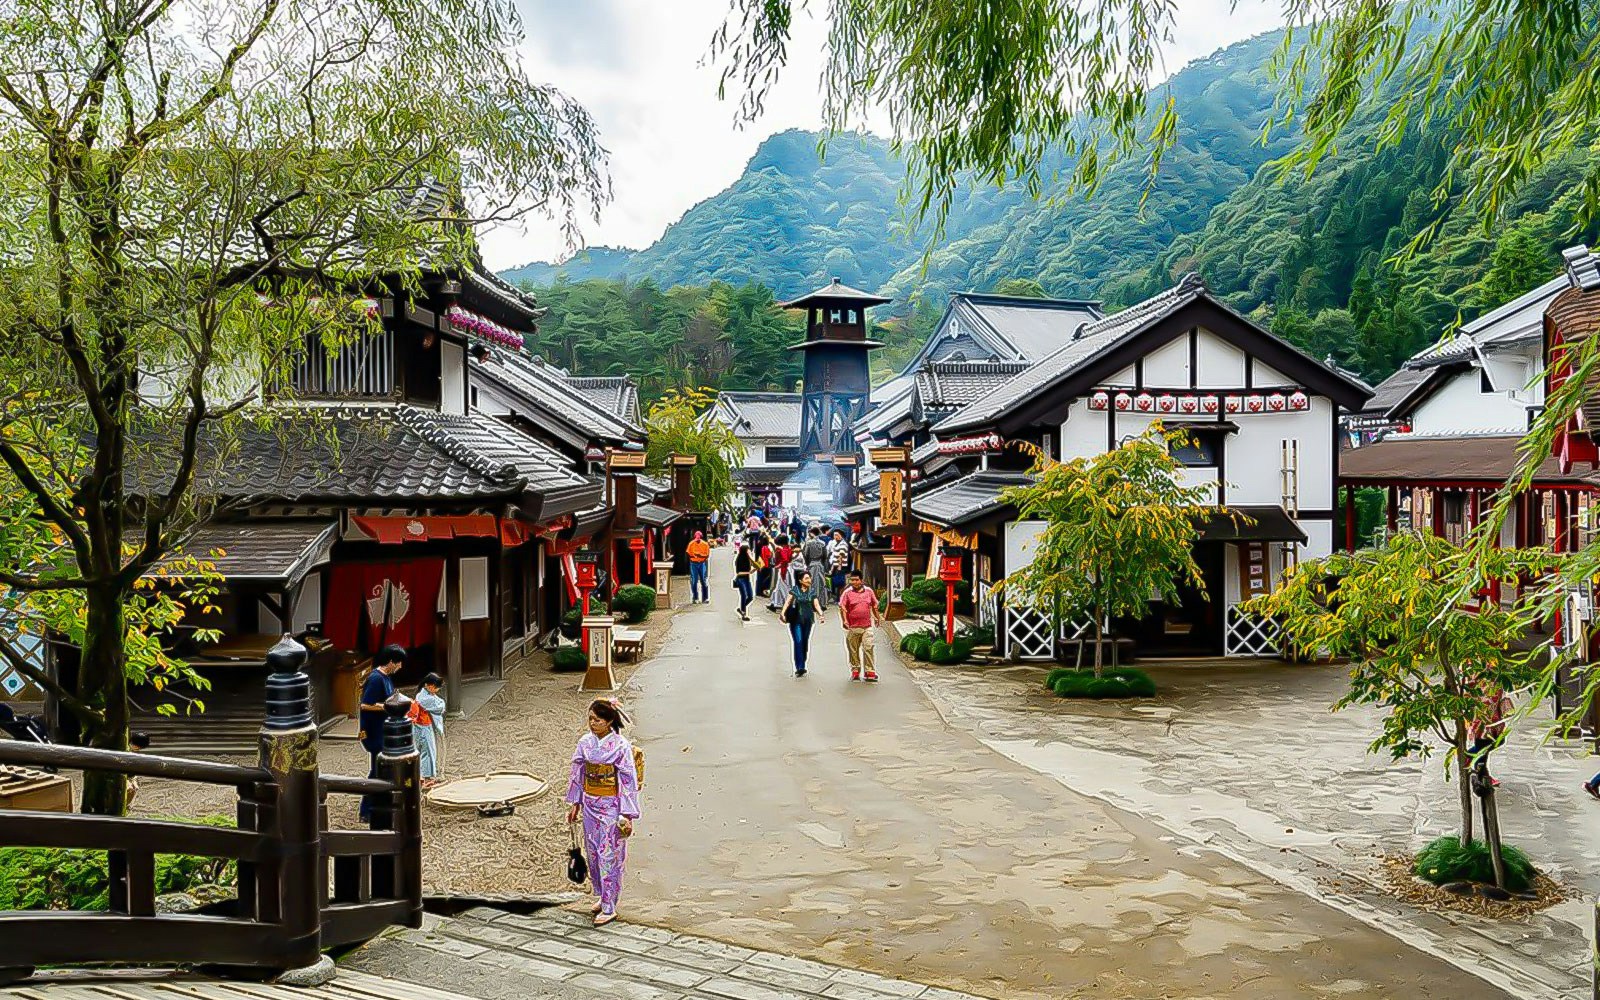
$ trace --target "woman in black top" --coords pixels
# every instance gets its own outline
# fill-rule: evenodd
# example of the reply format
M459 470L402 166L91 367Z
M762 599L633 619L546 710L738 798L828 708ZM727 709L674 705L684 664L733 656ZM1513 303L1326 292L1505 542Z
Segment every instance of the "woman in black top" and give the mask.
M795 677L805 677L810 634L814 623L822 618L822 610L810 571L801 571L783 607L782 618L789 627L793 644Z
M745 621L749 620L746 610L753 599L753 588L754 562L748 544L742 544L736 556L734 583L740 594L739 616Z

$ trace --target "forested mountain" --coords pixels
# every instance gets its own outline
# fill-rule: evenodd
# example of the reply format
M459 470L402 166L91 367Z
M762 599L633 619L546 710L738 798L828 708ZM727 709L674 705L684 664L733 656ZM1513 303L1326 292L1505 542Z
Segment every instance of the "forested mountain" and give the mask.
M836 138L819 160L815 134L788 131L768 139L733 186L694 207L645 251L595 249L557 268L541 264L502 273L537 288L552 312L539 339L553 353L579 339L590 345L570 359L586 372L649 364L658 386L694 381L739 388L792 385L793 358L772 353L770 343L793 323L777 314L756 324L728 320L730 304L787 297L824 284L830 275L896 297L882 334L891 346L874 357L880 375L906 356L937 319L947 291L992 290L1006 280L1035 279L1051 296L1103 298L1110 307L1138 300L1196 269L1220 296L1320 356L1331 355L1376 381L1462 316L1507 299L1554 273L1558 248L1598 234L1570 232L1584 164L1600 147L1547 166L1487 233L1473 206L1431 197L1445 167L1450 134L1411 130L1400 144L1377 149L1382 107L1353 123L1313 177L1280 177L1272 161L1289 150L1299 137L1282 129L1261 140L1277 91L1267 65L1282 36L1273 32L1233 45L1184 68L1163 87L1177 103L1182 126L1153 189L1146 190L1145 164L1127 161L1108 170L1093 197L978 189L955 207L942 243L924 258L925 233L899 233L896 199L903 173L882 140L860 134ZM693 298L704 345L696 347L671 330L661 334L645 313L608 333L589 310L657 297L683 305ZM1395 258L1418 234L1437 223L1437 236L1415 255ZM672 330L690 322L662 312ZM640 340L646 326L657 341Z

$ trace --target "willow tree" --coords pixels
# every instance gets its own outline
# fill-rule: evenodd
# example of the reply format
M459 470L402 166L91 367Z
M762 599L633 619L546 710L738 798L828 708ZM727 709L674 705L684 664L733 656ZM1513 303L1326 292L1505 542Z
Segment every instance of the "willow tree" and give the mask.
M1095 640L1094 667L1096 678L1103 674L1104 629L1112 618L1144 618L1152 600L1175 601L1184 583L1204 590L1204 581L1192 553L1198 530L1192 515L1211 501L1214 486L1184 484L1184 468L1170 453L1169 441L1182 435L1165 433L1158 427L1107 452L1062 463L1032 447L1034 484L1005 489L1001 499L1017 508L1019 518L1045 522L1028 565L1009 574L996 588L1007 605L1043 612L1057 622L1088 622Z
M1132 158L1154 177L1180 132L1173 95L1153 83L1169 69L1162 50L1177 32L1178 5L1166 0L1006 0L835 0L827 6L829 56L822 83L825 120L833 130L886 119L892 138L908 159L907 191L918 218L930 212L938 224L969 177L981 183L1021 182L1037 193L1049 184L1092 190L1112 164ZM1375 104L1383 120L1378 142L1386 147L1439 119L1453 125L1449 167L1434 194L1443 199L1463 191L1492 219L1542 164L1587 145L1600 125L1600 103L1592 99L1600 82L1600 18L1588 1L1450 0L1283 0L1286 34L1278 64L1282 103L1269 127L1302 126L1305 140L1283 166L1310 171L1335 152L1343 128ZM734 0L734 10L712 43L723 68L722 86L740 89L739 115L754 120L785 64L795 18L806 6L802 0ZM1600 210L1600 164L1590 162L1588 172L1583 226ZM1056 149L1069 157L1064 177L1051 176L1046 154Z
M81 660L74 689L55 692L96 748L125 748L130 644L150 619L134 610L140 581L213 509L202 488L207 463L225 463L243 422L272 420L260 391L311 336L336 342L366 328L365 281L378 275L413 286L422 271L468 264L471 224L540 207L573 222L574 204L606 195L592 120L556 90L528 82L513 59L520 29L509 0L15 0L0 17L0 176L6 193L0 215L0 495L40 530L0 552L0 585L29 615L54 606L62 621L77 621ZM125 799L120 776L89 774L82 803L89 812L120 813Z

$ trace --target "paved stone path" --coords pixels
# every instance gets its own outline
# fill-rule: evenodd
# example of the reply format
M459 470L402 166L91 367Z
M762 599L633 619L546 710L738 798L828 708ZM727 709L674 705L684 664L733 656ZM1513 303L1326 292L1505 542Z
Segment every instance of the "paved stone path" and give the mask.
M1329 713L1349 683L1345 667L1278 665L1151 669L1162 693L1150 704L1061 701L1043 690L1041 668L915 669L912 674L951 722L978 734L986 745L1073 788L1152 820L1182 838L1227 852L1282 882L1327 895L1395 934L1425 945L1522 997L1557 999L1589 994L1592 900L1600 891L1600 847L1592 833L1599 806L1580 790L1597 765L1579 742L1548 739L1549 709L1514 720L1508 744L1493 754L1501 828L1507 842L1526 848L1538 866L1571 889L1573 898L1525 919L1493 919L1453 912L1424 912L1394 897L1379 861L1457 830L1456 788L1444 779L1442 757L1394 762L1366 750L1380 723L1378 711L1363 707Z
M358 969L413 983L445 988L483 1000L680 1000L973 1000L962 994L783 955L757 951L699 937L619 921L600 930L591 927L589 914L551 907L525 916L479 907L453 919L430 919L425 929L394 931L345 958L340 970Z
M943 720L879 637L881 685L851 684L846 671L842 637L832 610L814 636L810 676L793 678L783 626L761 609L747 625L736 620L727 553L719 552L712 571L712 605L684 610L656 658L634 677L624 695L637 715L637 735L651 762L621 910L629 920L993 997L1201 998L1501 998L1508 995L1471 974L1220 855L1011 761Z

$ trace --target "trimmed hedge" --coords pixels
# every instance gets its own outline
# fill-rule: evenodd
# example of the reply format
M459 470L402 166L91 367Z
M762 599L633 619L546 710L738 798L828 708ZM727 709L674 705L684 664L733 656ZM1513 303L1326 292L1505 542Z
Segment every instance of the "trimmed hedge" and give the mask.
M569 672L587 670L588 656L580 646L559 646L552 655L552 669L561 672Z
M1492 885L1494 881L1493 867L1487 842L1477 838L1464 848L1456 835L1441 836L1430 843L1416 855L1413 871L1417 876L1435 885L1465 881ZM1526 854L1515 846L1502 844L1502 856L1506 874L1506 889L1513 892L1527 891L1532 885L1537 871Z
M623 617L624 623L637 624L646 620L654 609L656 596L653 587L637 584L620 587L611 602L612 609Z
M109 879L106 852L72 849L8 847L0 849L0 910L105 910L109 905ZM186 892L203 885L235 886L238 880L235 861L194 856L162 854L155 856L154 870L156 895ZM173 817L174 821L232 828L237 824L228 816L195 818Z
M915 580L906 586L902 593L902 600L908 614L917 615L943 614L946 606L946 584L939 579L922 577ZM971 614L970 582L962 581L955 584L956 600L956 613L961 614Z
M902 641L902 650L909 653L919 662L928 662L935 636L930 632L922 631L909 634Z
M1046 684L1057 696L1069 698L1115 699L1153 696L1156 692L1155 681L1142 671L1132 668L1116 668L1104 670L1103 676L1096 678L1092 670L1076 670L1069 668L1058 668L1051 671Z
M947 643L942 640L935 640L930 645L928 659L935 664L946 665L952 665L962 663L969 659L974 649L972 645L958 639L955 643Z

